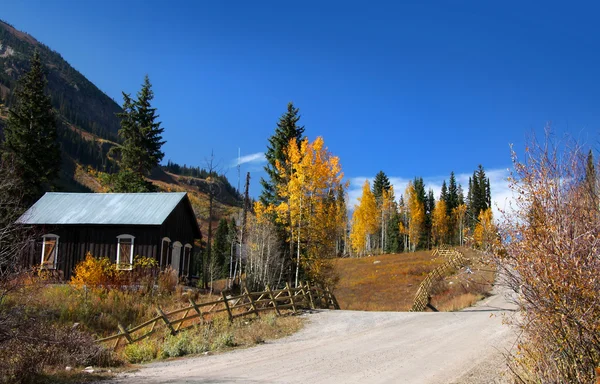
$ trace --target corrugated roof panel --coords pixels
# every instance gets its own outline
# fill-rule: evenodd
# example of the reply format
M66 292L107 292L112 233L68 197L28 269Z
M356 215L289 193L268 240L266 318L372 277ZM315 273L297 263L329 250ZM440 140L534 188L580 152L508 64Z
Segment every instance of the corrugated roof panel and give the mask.
M19 218L18 223L25 224L114 224L137 225L161 225L182 199L187 195L184 191L176 193L47 193Z

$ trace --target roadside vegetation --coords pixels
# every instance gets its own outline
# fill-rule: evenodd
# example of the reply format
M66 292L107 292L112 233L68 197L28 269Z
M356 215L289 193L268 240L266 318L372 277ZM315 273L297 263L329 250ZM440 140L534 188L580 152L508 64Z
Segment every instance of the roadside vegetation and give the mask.
M518 383L595 383L595 371L600 365L600 280L597 275L600 268L600 189L598 174L598 163L594 161L593 152L574 143L558 143L548 136L544 142L531 142L522 159L513 154L514 170L510 180L516 199L511 211L507 212L501 230L505 248L499 250L497 261L504 271L512 288L517 292L521 315L516 324L522 332L518 348L510 358L510 367Z
M142 363L154 360L196 354L217 352L240 347L247 347L292 334L302 326L302 320L296 316L278 316L274 313L267 313L260 317L244 317L230 323L226 314L215 315L203 323L174 335L161 331L140 342L123 346L114 351L111 345L99 345L93 340L118 333L118 323L131 327L155 316L157 306L166 312L188 306L190 296L198 303L216 300L217 296L200 294L196 289L184 288L170 270L162 272L153 278L153 264L144 264L148 260L138 260L133 272L128 276L103 259L97 259L88 254L86 261L80 263L70 284L52 284L38 274L20 274L11 281L12 289L6 292L1 303L3 326L13 339L0 343L0 354L11 359L0 359L0 382L52 382L56 380L80 381L103 377L116 367L125 368L128 363ZM81 371L87 366L94 366L90 372Z

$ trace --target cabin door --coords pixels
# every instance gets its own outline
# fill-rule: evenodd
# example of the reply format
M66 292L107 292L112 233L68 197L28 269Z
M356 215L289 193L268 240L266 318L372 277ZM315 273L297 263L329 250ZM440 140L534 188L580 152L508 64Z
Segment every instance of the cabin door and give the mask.
M180 268L181 262L181 254L182 244L178 241L173 244L172 257L171 266L177 273L179 275Z

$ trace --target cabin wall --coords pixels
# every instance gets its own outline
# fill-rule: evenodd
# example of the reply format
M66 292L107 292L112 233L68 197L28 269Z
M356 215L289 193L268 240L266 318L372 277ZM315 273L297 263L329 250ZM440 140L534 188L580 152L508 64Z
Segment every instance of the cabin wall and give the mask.
M101 225L63 225L61 226L43 226L41 230L42 234L54 234L59 236L58 257L57 265L66 280L70 279L76 264L85 259L85 255L89 252L95 257L108 257L112 262L116 262L117 249L118 243L117 236L126 234L134 236L134 256L140 255L157 259L160 255L160 226L123 226ZM29 259L34 261L34 265L41 263L42 239L36 240L36 245L33 249L34 255L29 255Z

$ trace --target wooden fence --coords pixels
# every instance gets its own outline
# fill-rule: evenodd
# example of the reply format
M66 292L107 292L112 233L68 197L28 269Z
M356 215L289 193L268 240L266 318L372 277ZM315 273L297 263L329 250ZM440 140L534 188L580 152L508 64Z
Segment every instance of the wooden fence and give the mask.
M447 258L446 262L432 270L421 283L415 296L411 312L415 312L424 311L428 305L431 291L435 283L443 279L444 275L449 271L455 270L467 264L467 260L461 252L455 249L445 246L433 250L433 256L438 255Z
M227 296L223 293L220 299L204 303L197 303L190 297L190 306L165 313L160 307L156 308L157 316L143 323L128 329L119 323L117 334L104 338L95 341L99 343L113 342L113 349L117 349L122 339L128 344L137 342L166 327L173 336L180 331L209 321L214 314L226 312L230 322L236 318L251 315L259 316L262 311L275 311L279 316L282 310L291 310L295 313L300 309L306 309L327 308L340 309L339 305L335 297L328 288L323 289L315 285L311 285L307 282L296 288L291 288L286 284L285 289L271 290L267 286L264 292L249 292L246 288L240 296Z

